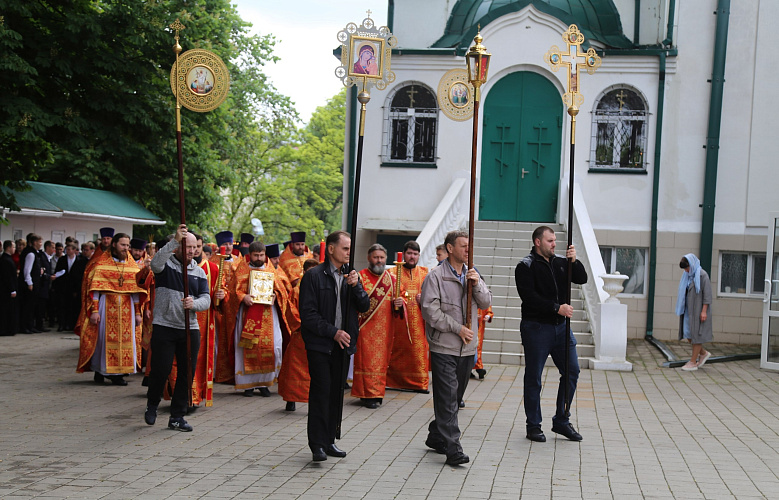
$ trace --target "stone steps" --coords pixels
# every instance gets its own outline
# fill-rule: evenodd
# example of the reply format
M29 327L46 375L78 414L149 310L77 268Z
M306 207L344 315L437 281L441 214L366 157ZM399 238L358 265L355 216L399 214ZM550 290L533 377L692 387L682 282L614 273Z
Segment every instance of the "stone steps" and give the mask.
M517 294L514 276L516 265L530 253L532 232L538 224L495 221L478 221L476 225L474 237L474 264L493 293L493 321L486 325L482 356L484 363L494 363L520 365L524 364L524 356L519 329L521 318L521 300ZM575 311L571 323L571 328L577 341L577 352L581 368L590 368L595 348L580 288L575 284L572 289L572 301ZM558 240L557 254L561 254L568 237L560 225L549 225L557 232ZM550 357L546 365L553 365Z

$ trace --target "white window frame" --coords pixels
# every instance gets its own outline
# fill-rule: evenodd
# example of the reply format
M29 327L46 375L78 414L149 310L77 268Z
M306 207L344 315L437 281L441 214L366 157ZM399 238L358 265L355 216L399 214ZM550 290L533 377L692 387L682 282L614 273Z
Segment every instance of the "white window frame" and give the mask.
M754 285L753 275L754 273L754 261L755 257L759 257L766 258L766 253L737 251L732 251L720 250L719 257L718 280L716 290L717 297L724 297L757 299L761 299L765 296L763 292L752 292ZM723 265L722 260L724 254L737 255L747 255L746 281L745 285L746 293L732 292L728 293L721 290ZM762 276L757 279L762 282L765 278Z
M599 250L607 249L611 249L611 260L608 264L609 273L613 273L616 266L616 249L634 249L643 250L645 257L643 288L642 293L620 293L616 296L626 298L647 298L647 292L648 272L649 264L649 249L645 247L639 247L603 245L604 246L599 246ZM625 274L624 271L617 269L620 274Z

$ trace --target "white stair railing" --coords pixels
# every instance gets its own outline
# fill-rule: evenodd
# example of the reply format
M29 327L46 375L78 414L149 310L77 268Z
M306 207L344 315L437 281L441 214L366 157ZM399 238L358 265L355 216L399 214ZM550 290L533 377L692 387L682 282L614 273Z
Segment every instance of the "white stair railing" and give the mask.
M466 173L455 178L416 240L420 247L420 265L430 267L437 265L435 247L443 242L446 235L449 231L461 229L467 225L469 209L468 194L469 180Z

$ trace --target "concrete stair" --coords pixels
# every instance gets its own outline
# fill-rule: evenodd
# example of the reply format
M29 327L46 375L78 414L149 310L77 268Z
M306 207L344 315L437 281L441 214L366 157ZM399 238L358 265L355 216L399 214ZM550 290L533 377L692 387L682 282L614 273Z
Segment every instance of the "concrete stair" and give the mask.
M540 224L496 221L480 221L476 223L474 238L474 264L492 291L494 320L486 325L482 356L484 363L494 363L520 365L524 363L524 355L520 335L521 301L516 290L514 275L515 268L521 259L528 255L532 246L531 237L533 230ZM581 369L591 368L590 360L594 359L594 344L580 288L575 284L572 290L572 300L575 311L571 323L571 327L577 342L577 350ZM549 224L557 234L557 254L562 254L568 239L562 226ZM553 365L550 357L547 361L548 366Z

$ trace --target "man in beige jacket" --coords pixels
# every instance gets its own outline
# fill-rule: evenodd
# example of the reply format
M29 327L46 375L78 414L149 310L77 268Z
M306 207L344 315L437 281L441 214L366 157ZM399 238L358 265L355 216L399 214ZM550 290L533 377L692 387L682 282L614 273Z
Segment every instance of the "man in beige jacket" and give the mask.
M468 234L461 231L453 231L447 234L444 242L449 255L440 265L432 269L423 283L421 294L421 306L430 352L433 388L434 419L429 426L429 433L425 444L436 452L447 455L446 463L451 466L469 463L469 458L462 450L458 420L459 401L463 398L477 349L474 332L465 326L467 305L467 279L473 283L472 292L471 325L478 325L478 308L485 309L491 305L491 292L476 270L467 268L468 252Z

